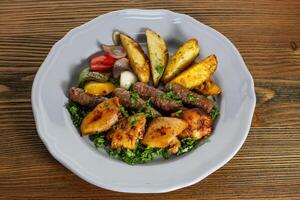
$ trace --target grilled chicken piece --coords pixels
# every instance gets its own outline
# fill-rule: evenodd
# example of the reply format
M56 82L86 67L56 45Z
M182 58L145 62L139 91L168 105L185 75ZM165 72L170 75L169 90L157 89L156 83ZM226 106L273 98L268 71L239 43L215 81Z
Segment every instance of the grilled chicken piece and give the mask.
M177 138L176 136L180 134L183 130L187 128L188 126L187 122L181 119L170 117L159 117L152 120L146 132L142 141L142 145L143 144L149 147L156 148L162 148L169 147L169 148L172 153L176 153L177 152L179 147L180 147L180 143Z
M142 113L136 113L138 114L133 115L126 119L122 119L117 125L116 129L112 130L109 134L109 139L111 139L111 148L114 149L123 147L124 148L133 150L136 148L138 140L142 138L144 134L145 130L146 120L146 116Z
M89 113L87 115L83 120L80 129L82 136L95 134L100 133L106 131L111 128L114 124L116 124L121 114L119 110L120 105L119 103L119 99L116 97L109 99L99 104Z
M181 146L181 144L177 137L175 137L170 143L169 147L168 147L170 152L174 154L177 153L177 152Z
M105 97L100 97L90 94L86 93L83 89L74 87L71 87L69 90L69 99L74 102L81 104L79 105L90 106L88 107L93 108L96 106L100 103L108 99Z
M195 139L199 139L205 136L210 135L212 131L213 121L210 115L200 111L199 109L196 108L192 109L184 110L179 117L184 120L188 123L188 127L183 132L178 135L178 137L183 138L185 138L190 137Z

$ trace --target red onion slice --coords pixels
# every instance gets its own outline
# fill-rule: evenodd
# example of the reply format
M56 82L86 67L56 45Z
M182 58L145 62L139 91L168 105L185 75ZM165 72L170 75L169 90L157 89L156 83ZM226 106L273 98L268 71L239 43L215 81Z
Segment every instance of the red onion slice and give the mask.
M102 49L106 52L110 54L110 56L114 57L114 58L118 59L126 57L126 53L122 46L106 45L102 44L104 45L101 45Z

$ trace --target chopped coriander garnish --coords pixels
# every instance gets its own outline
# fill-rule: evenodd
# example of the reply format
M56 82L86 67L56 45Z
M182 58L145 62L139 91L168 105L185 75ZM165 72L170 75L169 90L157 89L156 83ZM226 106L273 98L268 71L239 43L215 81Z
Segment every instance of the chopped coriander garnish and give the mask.
M194 149L198 144L198 140L191 138L186 138L184 139L183 139L179 142L181 142L181 146L178 151L176 155L181 155L190 151Z
M191 94L188 94L187 97L190 102L195 103L198 101L198 98Z
M112 129L116 130L117 129L121 126L118 124L114 124L112 127Z
M168 92L164 94L165 93L160 93L159 96L161 99L175 100L177 102L175 103L182 104L182 100L176 95L174 91L170 91Z
M132 91L131 93L130 91L130 102L131 104L135 104L139 97L139 95L136 91Z
M164 70L164 66L160 63L156 65L155 69L159 76L161 76L162 75Z
M216 120L220 114L220 112L219 108L215 105L212 110L209 114L210 114L213 120Z
M157 149L156 152L156 154L161 156L166 159L170 158L171 154L171 152L166 148L160 148L162 149Z
M90 139L94 144L97 149L104 146L106 142L106 134L102 133L101 133L97 135L93 135L89 136Z
M165 99L165 97L164 93L161 92L158 94L160 99Z
M213 95L212 100L214 102L214 106L210 113L209 113L211 116L213 120L215 120L219 117L220 113L220 110L217 105L216 99Z
M183 111L181 110L179 110L175 112L175 115L176 117L180 117Z
M108 151L109 155L115 158L120 159L121 159L120 152L121 154L122 149L121 148L113 149L110 148Z
M166 98L169 99L174 99L178 98L174 91L170 91L166 93Z
M138 120L138 118L134 116L133 116L129 118L129 123L130 125L134 125Z
M122 106L120 106L119 109L124 117L128 117L129 115L127 110Z
M69 102L65 104L65 105L71 116L72 121L75 127L80 127L81 123L84 118L88 113L91 110L88 107L80 105L80 104L70 101Z
M120 84L119 79L116 79L112 77L111 76L108 80L108 81L117 86L121 85Z
M154 118L154 112L148 107L145 111L145 113L146 117L150 118Z
M105 136L103 133L103 137L98 137L95 139L94 140L95 147L98 149L99 148L104 146L105 142Z
M149 99L145 101L145 102L147 106L151 106L152 104L152 99L150 97Z
M148 148L143 145L139 143L138 143L137 147L135 150L131 150L122 148L113 149L109 149L109 155L113 157L121 160L131 165L148 162L154 159L154 158L162 156L166 159L170 157L171 154L168 149L162 148Z
M182 100L181 99L177 99L175 100L177 104L182 104Z

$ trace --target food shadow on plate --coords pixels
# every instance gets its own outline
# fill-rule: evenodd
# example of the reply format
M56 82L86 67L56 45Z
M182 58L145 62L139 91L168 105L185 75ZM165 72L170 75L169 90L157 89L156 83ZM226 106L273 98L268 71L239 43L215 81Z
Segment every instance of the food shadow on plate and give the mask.
M176 25L172 27L172 31L171 37L164 38L165 41L168 47L169 52L169 56L170 56L182 45L190 38L187 38L185 34L183 34L182 30L177 26Z
M150 28L152 30L158 33L165 41L167 45L169 53L169 57L170 56L189 38L186 38L180 29L175 27L173 31L172 29L172 37L165 37L161 35L160 35L159 31L155 30ZM145 30L149 28L145 27L141 27L138 32L132 33L125 33L137 41L141 46L144 51L147 55L148 57L147 41L145 33ZM184 40L180 40L178 39L179 37L177 36L180 36L180 38L184 38ZM116 29L115 29L114 31L120 31Z
M61 83L61 88L66 97L68 98L68 92L69 88L78 86L79 82L78 78L81 70L86 66L88 66L88 60L86 59L82 59L80 62L80 63L73 65L75 66L70 67L69 74L69 79L66 80Z

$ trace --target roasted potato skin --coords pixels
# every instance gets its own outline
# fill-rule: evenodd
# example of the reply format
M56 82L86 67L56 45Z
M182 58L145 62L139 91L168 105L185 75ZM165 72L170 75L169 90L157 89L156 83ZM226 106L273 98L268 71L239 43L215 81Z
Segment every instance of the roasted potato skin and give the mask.
M141 47L135 40L128 36L123 33L120 33L120 37L121 43L127 53L130 64L131 67L141 82L148 83L150 78L150 70L149 61L147 57Z
M187 128L188 124L184 120L172 117L160 117L153 119L148 128L146 132L142 141L142 145L143 144L149 147L156 148L164 148L174 144L174 140L176 140L176 136L182 132L183 130Z
M221 93L222 91L220 87L213 81L210 79L207 80L203 82L203 83L199 85L194 88L196 92L203 94L207 96L215 96Z
M167 46L165 42L162 37L161 37L155 32L149 29L146 29L145 32L147 40L148 53L150 60L151 69L153 82L154 86L157 86L163 74L168 61L168 51Z
M103 132L109 130L113 125L117 123L121 114L119 110L120 105L119 103L119 99L116 97L109 99L99 104L89 113L87 115L83 120L80 127L81 134L82 136L91 135Z
M127 119L125 119L121 120L116 126L118 127L114 130L113 130L109 133L109 137L111 140L111 148L113 149L120 148L124 148L133 150L136 148L138 140L142 138L144 134L145 130L146 120L146 116L142 113L138 113L136 114L131 116ZM130 123L131 119L133 119L134 117L137 121L133 124Z
M215 55L211 55L209 56L198 63L196 63L184 71L172 80L171 83L176 83L185 87L189 89L192 89L201 84L205 81L211 77L211 76L215 71L217 67L217 60Z
M196 39L190 39L181 46L170 58L162 78L163 82L168 82L180 73L185 69L191 64L193 63L193 62L199 54L200 52L200 48Z

